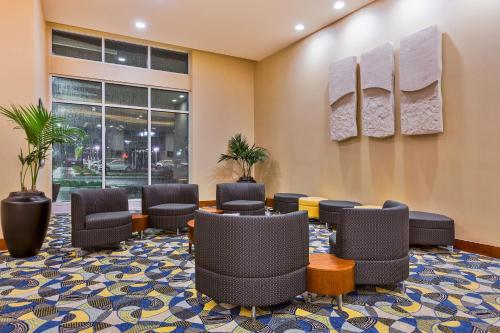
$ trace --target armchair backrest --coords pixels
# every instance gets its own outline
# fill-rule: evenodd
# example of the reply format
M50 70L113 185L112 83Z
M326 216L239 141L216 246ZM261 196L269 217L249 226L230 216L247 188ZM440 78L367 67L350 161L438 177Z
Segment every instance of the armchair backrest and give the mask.
M196 265L212 272L228 276L254 278L277 276L291 272L308 265L309 257L309 230L307 213L304 211L281 215L267 216L236 216L212 214L198 210L195 214Z
M222 203L237 200L243 200L260 201L265 202L265 185L262 183L225 183L221 184L217 184L216 189L216 200L217 208L220 209L222 208Z
M160 184L156 185L142 186L142 208L143 214L147 214L147 210L151 207L162 204L171 203L176 203L195 204L198 208L199 200L198 184Z
M128 195L125 189L112 188L110 189L91 189L79 190L71 194L71 213L73 228L79 230L85 228L85 220L87 215L98 213L122 211L129 211L128 202Z
M385 202L382 209L342 209L340 221L337 226L336 247L336 253L339 257L347 259L366 260L381 260L393 258L400 258L407 255L409 250L409 209L405 204L390 200Z

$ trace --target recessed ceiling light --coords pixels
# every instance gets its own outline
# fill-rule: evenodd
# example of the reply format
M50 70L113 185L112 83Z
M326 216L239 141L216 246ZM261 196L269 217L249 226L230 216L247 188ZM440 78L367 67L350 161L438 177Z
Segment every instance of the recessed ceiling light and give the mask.
M126 60L126 58L122 57L118 57L117 61L118 60L120 62L125 62Z
M172 103L173 101L174 103L178 101L176 99L172 99Z
M295 30L297 31L301 31L305 29L303 28L305 28L303 24L298 24L295 26Z
M344 8L345 6L345 2L343 1L336 1L334 4L334 8L338 10L340 10Z
M141 21L136 21L135 24L136 28L141 29L145 29L146 27L146 23Z

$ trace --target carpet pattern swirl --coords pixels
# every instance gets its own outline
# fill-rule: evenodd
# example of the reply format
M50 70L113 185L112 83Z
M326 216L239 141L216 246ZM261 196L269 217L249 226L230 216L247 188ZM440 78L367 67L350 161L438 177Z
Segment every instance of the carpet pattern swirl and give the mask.
M258 310L256 322L251 320L249 309L227 304L219 304L204 295L197 297L194 281L194 257L187 252L187 235L178 236L164 231L149 229L142 241L135 235L120 251L106 250L79 256L70 243L70 223L68 215L52 218L46 240L39 255L24 260L10 258L6 252L0 252L0 332L206 332L330 332L500 332L500 260L458 251L452 254L443 249L411 249L410 275L403 293L403 285L393 286L362 287L344 297L343 311L339 311L330 297L317 296L312 303L305 302L305 295L297 296L292 302ZM328 252L328 237L330 233L322 226L310 225L310 253Z

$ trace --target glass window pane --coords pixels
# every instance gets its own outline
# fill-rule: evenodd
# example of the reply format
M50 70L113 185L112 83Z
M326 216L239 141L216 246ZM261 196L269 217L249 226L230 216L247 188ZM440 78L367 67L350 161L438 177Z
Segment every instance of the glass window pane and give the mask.
M59 55L97 61L102 61L102 42L101 38L94 37L54 30L52 33L52 54Z
M189 111L189 93L185 92L155 89L151 89L151 104L152 108L174 110Z
M69 201L72 192L78 189L85 188L102 188L102 183L101 138L101 107L97 106L81 105L61 103L53 103L52 111L55 115L64 117L70 125L84 130L86 135L81 143L77 145L61 144L55 144L52 153L52 160L53 194L56 198L56 201Z
M147 68L147 46L139 45L116 41L110 40L105 40L105 62L125 65L138 67Z
M171 183L189 183L188 170L188 114L175 113L156 111L151 111L151 143L152 155L151 159L152 163L152 184Z
M102 103L102 88L100 82L89 81L57 77L52 77L52 93L54 99L68 101L79 102Z
M106 127L106 154L105 179L106 187L121 188L127 189L130 198L141 198L141 187L148 184L148 141L147 132L148 128L147 121L147 110L141 110L110 107L106 107L105 111Z
M148 93L147 88L141 87L123 85L111 84L106 83L106 103L111 104L131 106L142 107L148 107Z
M155 48L151 48L151 68L153 69L171 72L179 73L188 74L188 55L187 53L161 49Z

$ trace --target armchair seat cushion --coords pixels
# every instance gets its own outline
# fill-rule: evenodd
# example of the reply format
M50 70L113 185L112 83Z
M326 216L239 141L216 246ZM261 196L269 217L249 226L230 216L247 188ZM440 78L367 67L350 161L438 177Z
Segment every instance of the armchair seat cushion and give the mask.
M148 214L156 216L177 216L184 215L193 214L197 208L196 204L174 203L165 203L167 204L162 204L154 206L148 208Z
M438 214L425 212L415 211L411 211L409 214L409 224L410 228L440 229L454 229L454 220L446 216Z
M233 200L235 201L230 201L222 203L222 208L223 210L234 211L252 211L261 209L265 208L265 206L264 202L260 201L242 200Z
M86 216L86 229L102 229L113 228L123 226L131 223L131 213L127 211L120 211L116 212L109 212L97 213L91 214Z

